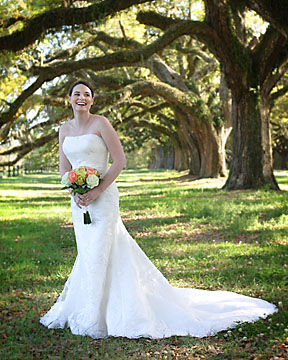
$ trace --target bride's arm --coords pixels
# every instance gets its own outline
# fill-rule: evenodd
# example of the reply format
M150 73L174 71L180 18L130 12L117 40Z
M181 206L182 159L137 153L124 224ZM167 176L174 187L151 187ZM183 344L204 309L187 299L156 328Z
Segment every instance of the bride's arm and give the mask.
M113 161L108 171L100 183L100 185L88 192L92 195L94 201L100 194L102 192L117 178L121 171L126 165L126 158L120 141L118 136L116 132L110 123L104 116L99 119L101 136L106 145L111 156Z
M63 151L63 144L65 137L65 129L63 129L63 124L60 128L59 133L59 169L61 177L67 172L71 170L72 168L71 164L65 155Z
M66 135L65 133L65 129L63 129L63 124L60 128L59 133L59 169L61 177L67 172L69 172L72 168L72 166L70 162L67 158L63 151L63 143ZM83 201L83 200L78 197L78 194L74 195L72 192L72 189L68 189L69 193L70 193L74 200L74 201L79 208L81 208L81 205L85 205Z

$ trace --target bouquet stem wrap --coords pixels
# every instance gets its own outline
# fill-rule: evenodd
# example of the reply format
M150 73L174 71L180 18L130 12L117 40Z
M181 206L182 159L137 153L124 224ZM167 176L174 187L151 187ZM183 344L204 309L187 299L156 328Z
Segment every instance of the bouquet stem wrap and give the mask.
M91 219L88 209L88 207L85 207L85 211L83 215L84 215L84 224L91 224Z

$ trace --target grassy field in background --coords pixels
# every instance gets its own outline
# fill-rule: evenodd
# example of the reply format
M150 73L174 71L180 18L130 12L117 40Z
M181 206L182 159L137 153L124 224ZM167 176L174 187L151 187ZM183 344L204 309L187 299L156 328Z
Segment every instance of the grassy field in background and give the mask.
M0 359L228 359L272 359L288 357L288 296L287 292L288 192L288 172L275 173L282 192L271 192L266 190L229 192L220 190L226 179L206 179L194 180L182 173L174 171L131 171L123 171L118 181L122 219L128 230L148 256L170 282L174 286L214 290L230 290L267 300L277 305L279 311L265 320L260 320L252 324L241 324L237 328L219 333L215 336L200 339L189 337L174 337L160 340L113 338L96 340L91 338L72 335L69 329L59 330L49 330L39 323L39 319L52 305L61 291L75 261L76 249L71 217L69 195L60 187L58 174L40 174L0 179L1 292Z

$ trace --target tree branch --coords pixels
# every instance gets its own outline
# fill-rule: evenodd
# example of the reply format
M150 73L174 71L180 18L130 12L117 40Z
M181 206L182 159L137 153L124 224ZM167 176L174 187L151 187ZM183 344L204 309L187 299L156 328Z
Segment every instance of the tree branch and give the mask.
M288 40L272 27L269 27L266 31L261 40L252 52L254 64L259 64L259 69L260 83L262 86L267 81L267 77L272 73L274 68L280 63L284 61L285 53L286 51L286 58L288 55L288 50L285 51L285 47L287 49Z
M40 88L43 83L45 82L45 78L44 78L40 77L38 77L36 81L20 94L18 98L11 104L10 105L10 109L0 115L0 127L14 120L15 115L16 115L18 110L20 107L28 97L32 95L36 90ZM0 141L1 141L6 138L4 136L3 138L3 133L1 133L0 137Z
M264 84L264 89L267 95L268 94L272 91L273 88L286 72L288 69L288 58L287 58L286 62L282 64L279 68L278 67L276 72L268 75Z
M145 109L141 111L138 111L126 117L125 117L123 121L119 121L113 124L113 125L115 129L123 123L127 122L135 118L135 117L142 118L145 114L150 113L156 113L160 111L165 108L169 107L169 105L167 102L163 102L149 107L145 106Z
M131 79L116 77L118 78L111 76L95 75L95 73L88 71L87 73L88 73L90 78L90 82L92 82L95 88L103 87L109 89L114 90L118 90L125 86L135 83L138 79Z
M274 105L276 100L280 97L281 97L287 93L288 91L288 85L287 85L285 86L284 86L280 89L277 91L272 93L270 97L270 110L272 109Z
M6 29L12 25L19 21L23 21L28 22L26 21L31 19L30 18L24 15L17 15L8 19L1 19L0 22L0 27L2 27Z
M13 148L0 152L0 155L4 156L5 155L14 154L12 153L17 153L17 155L15 159L7 161L0 163L0 166L11 166L15 164L22 158L31 151L36 148L44 145L49 142L58 137L58 131L57 131L41 137L35 140L25 144L13 147Z
M288 9L288 5L287 1L279 0L247 0L247 5L261 16L275 28L284 36L288 39L288 25L287 21Z
M136 63L135 66L148 68L155 75L162 81L167 83L183 91L189 91L182 77L175 71L164 62L157 54L144 61L143 59L140 63ZM142 44L134 40L128 39L126 37L125 41L122 39L109 36L105 33L102 32L97 34L97 39L101 38L100 39L107 44L123 48L138 49L142 48L143 46Z
M39 128L43 129L45 127L49 125L59 124L62 121L71 115L71 111L69 110L67 111L62 113L56 120L54 119L47 120L47 121L35 124L35 125L28 129L29 131L34 130Z
M136 127L147 128L151 129L156 132L160 134L163 134L169 137L173 143L177 146L179 146L181 145L178 137L176 132L173 132L166 128L166 127L144 120L137 121L133 120L131 120L128 122L132 124Z
M0 51L6 50L17 51L23 49L34 42L49 29L58 29L64 26L85 24L89 22L101 20L110 15L114 15L115 13L128 8L134 5L154 1L152 0L104 0L102 1L87 7L79 8L58 8L47 11L33 18L27 22L23 30L14 32L12 34L0 37Z
M62 50L55 54L49 58L44 60L42 64L48 64L56 60L63 59L72 58L76 55L77 55L79 51L92 45L96 43L97 41L98 40L94 37L92 36L87 39L82 41L81 41L76 45L64 50Z
M189 31L189 24L182 22L173 25L160 37L149 45L133 50L123 50L115 52L114 53L95 58L90 58L77 61L64 61L53 66L34 67L33 72L34 75L41 75L48 80L52 80L55 77L85 68L97 71L110 69L114 67L122 67L148 59L152 55L169 45L177 38L188 33Z
M189 24L180 22L173 25L160 37L150 44L140 49L120 51L111 54L96 58L92 58L76 61L66 61L53 66L39 67L34 69L34 74L39 74L38 79L15 100L11 105L9 110L0 115L0 127L9 122L13 119L23 102L44 83L64 74L68 74L84 68L96 71L101 70L105 70L117 67L122 67L146 60L147 59L156 52L161 50L171 43L179 37L187 33L189 29Z
M104 43L110 47L113 48L117 47L118 48L123 48L134 49L138 47L142 47L143 45L133 39L126 38L125 40L122 38L113 37L109 35L102 31L91 31L90 33L94 36L96 40Z
M233 74L233 76L228 77L231 83L230 87L240 87L244 80L241 76L241 68L243 60L248 62L244 47L237 37L231 30L227 9L213 0L206 0L206 17L204 22L188 20L171 19L153 12L140 12L137 17L137 20L146 25L151 25L162 30L170 29L170 27L176 24L187 24L187 31L184 35L189 35L197 38L208 47L209 51L211 51L220 63L224 64L225 68L225 73ZM233 42L231 39L233 36Z
M164 83L155 81L141 81L130 85L118 91L106 94L99 94L96 99L95 106L93 109L97 110L108 104L117 104L125 102L128 98L140 95L149 96L159 96L166 100L168 103L176 105L195 115L199 119L205 119L205 121L212 121L210 112L206 105L198 95L191 93L186 93L176 88Z

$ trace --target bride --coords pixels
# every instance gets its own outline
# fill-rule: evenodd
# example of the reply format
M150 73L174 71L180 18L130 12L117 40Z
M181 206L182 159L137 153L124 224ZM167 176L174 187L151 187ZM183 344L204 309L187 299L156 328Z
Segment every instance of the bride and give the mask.
M125 156L117 134L105 117L91 114L90 109L94 100L93 90L90 85L83 81L79 81L72 86L69 95L69 101L74 111L74 119L62 125L59 133L60 175L80 166L89 166L100 170L102 180L98 186L83 195L77 194L71 196L72 215L77 246L77 255L73 268L57 301L47 313L40 319L41 323L49 328L60 328L69 327L73 334L90 336L95 339L109 336L162 338L174 335L204 337L225 329L236 326L240 322L252 322L278 311L274 305L262 300L226 291L212 291L172 287L164 277L150 261L127 231L122 222L119 211L119 198L115 180L125 165ZM88 225L83 223L83 209L88 205L92 223ZM114 162L108 168L108 158L109 152Z

